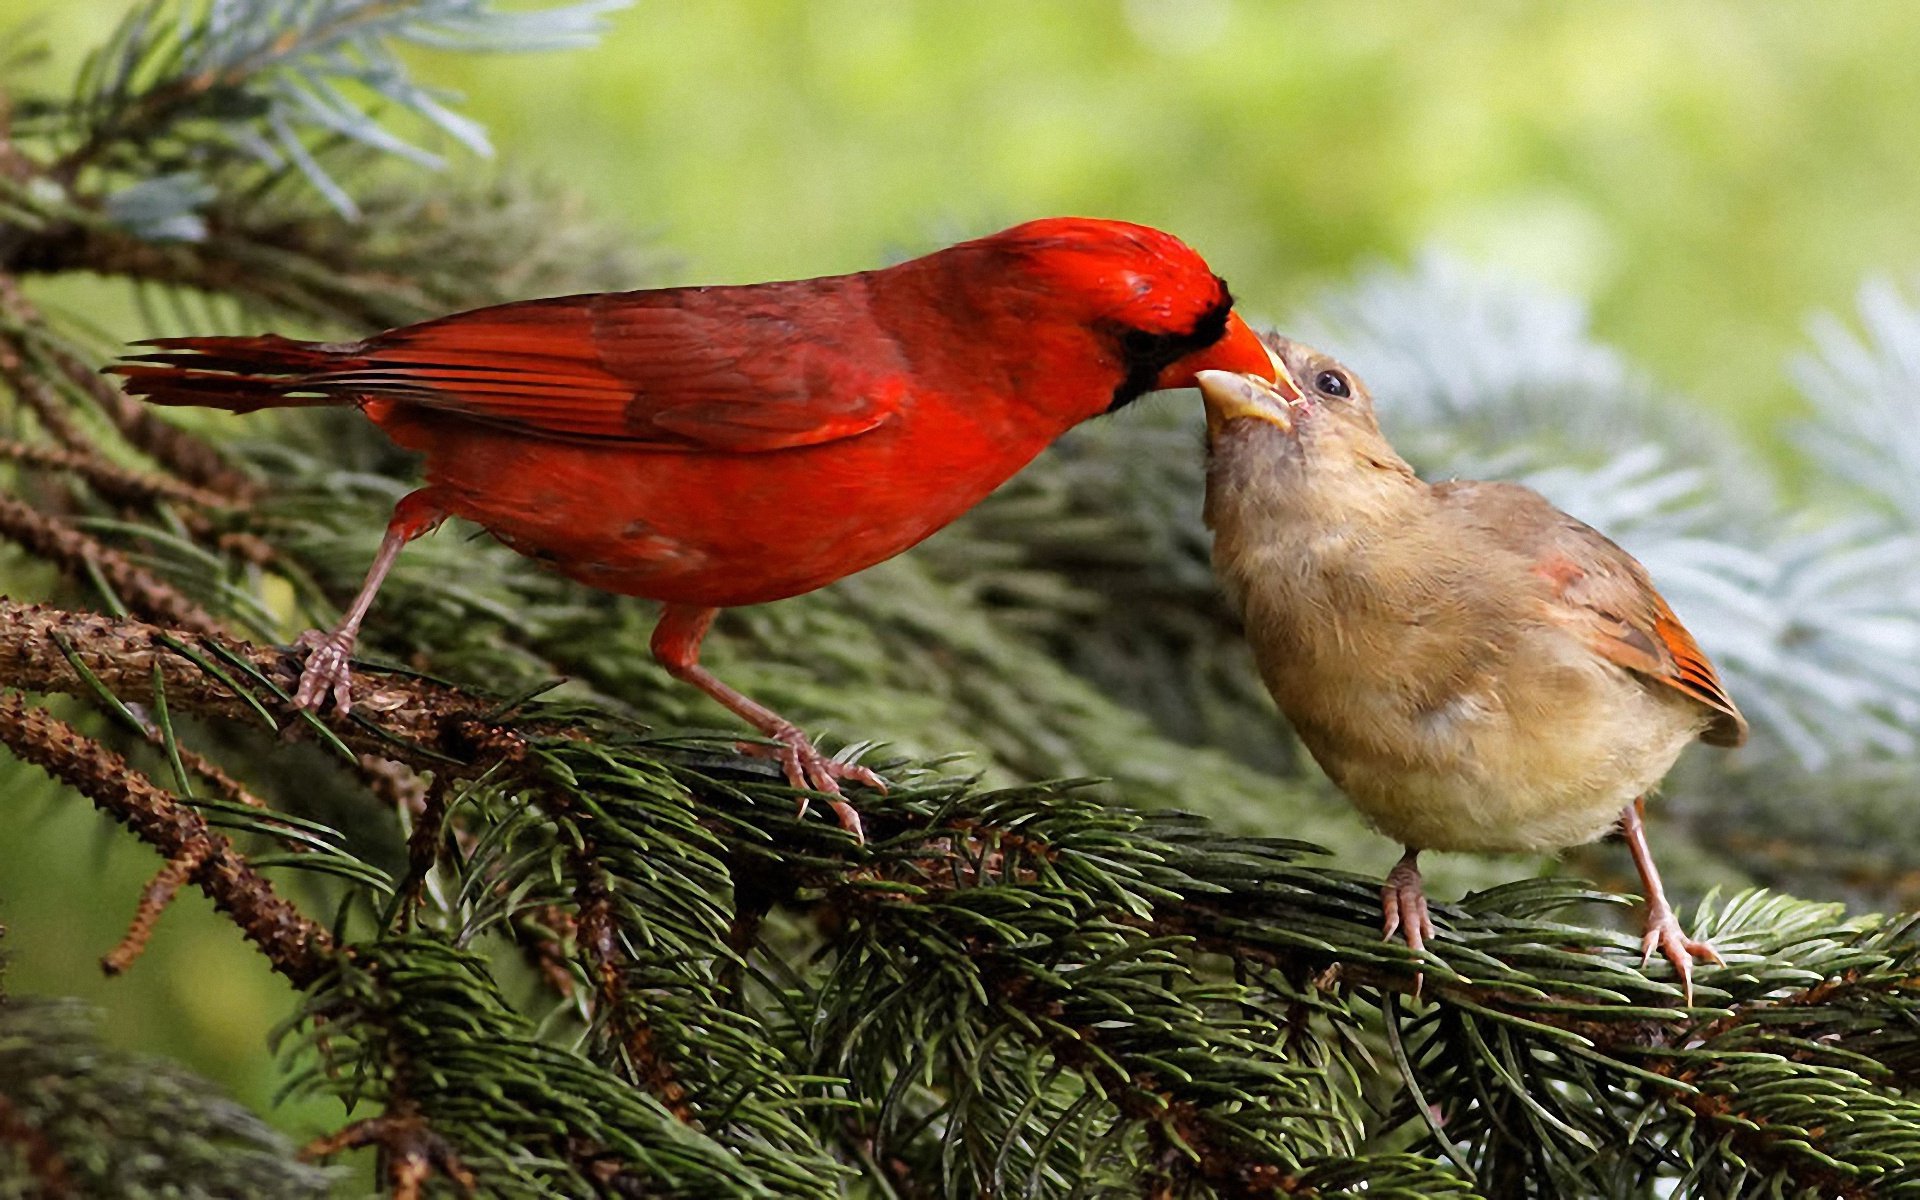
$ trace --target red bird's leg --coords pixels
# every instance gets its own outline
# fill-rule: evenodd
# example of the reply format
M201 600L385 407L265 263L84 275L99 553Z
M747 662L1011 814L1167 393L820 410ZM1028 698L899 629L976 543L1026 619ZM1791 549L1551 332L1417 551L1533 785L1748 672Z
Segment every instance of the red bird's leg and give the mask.
M350 659L359 628L385 578L405 544L435 529L447 515L430 488L421 488L400 499L365 580L339 623L330 632L308 631L297 642L309 651L294 697L296 707L318 711L330 694L338 713L345 714L351 710Z
M1710 943L1687 938L1665 896L1662 882L1651 855L1644 826L1644 796L1625 809L1621 819L1623 833L1642 880L1647 902L1647 911L1641 964L1643 968L1657 947L1673 966L1683 985L1683 1003L1692 1006L1692 961L1697 958L1718 964L1725 962Z
M840 779L850 780L884 792L885 781L867 767L839 762L820 753L796 725L718 679L698 662L699 647L719 609L667 603L651 638L652 655L674 677L698 688L781 746L777 750L747 742L741 746L743 752L777 757L791 786L824 793L843 827L860 841L865 841L859 813L841 797ZM808 802L803 797L799 810L804 813Z

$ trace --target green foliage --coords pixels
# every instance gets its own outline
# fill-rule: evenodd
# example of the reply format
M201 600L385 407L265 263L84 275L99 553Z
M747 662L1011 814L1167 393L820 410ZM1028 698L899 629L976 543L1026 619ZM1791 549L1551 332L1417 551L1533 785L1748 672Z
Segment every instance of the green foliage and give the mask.
M397 936L362 944L337 975L322 981L310 998L305 1017L314 1023L306 1041L335 1072L317 1077L348 1100L401 1100L458 1148L463 1162L485 1180L488 1195L542 1197L638 1193L684 1196L829 1195L833 1164L794 1157L791 1149L704 1135L647 1092L585 1057L541 1038L532 1023L500 998L485 961L438 938Z
M237 721L155 672L75 687L106 710L93 733L126 751L284 894L312 973L275 961L299 992L279 1042L287 1094L341 1100L340 1147L370 1145L396 1194L555 1196L1583 1196L1912 1195L1920 1184L1920 933L1915 925L1743 888L1693 914L1729 962L1700 973L1696 1008L1605 919L1623 898L1567 879L1524 879L1436 907L1440 933L1424 958L1380 937L1377 880L1335 867L1309 839L1349 862L1371 839L1278 731L1207 569L1194 413L1145 406L1086 428L925 548L812 596L728 616L708 661L775 707L884 744L846 746L888 770L890 794L859 797L872 841L851 841L646 660L647 607L584 591L457 527L409 549L368 626L370 657L493 692L444 745L387 738L384 764L354 756L380 718L296 719L258 661L164 642L170 664L246 697ZM1806 480L1818 510L1593 336L1583 307L1431 259L1323 294L1287 325L1353 359L1423 467L1528 478L1647 558L1756 719L1756 746L1735 772L1686 771L1666 801L1705 836L1756 813L1813 857L1876 855L1852 886L1879 902L1907 868L1920 617L1907 482L1920 318L1885 290L1864 294L1865 342L1823 325L1800 377L1814 408ZM142 288L183 327L289 320L343 333L524 293L634 283L647 269L536 189L509 181L422 199L392 115L409 113L471 144L478 133L410 78L395 40L491 49L575 41L608 4L503 11L469 0L144 6L94 59L76 96L19 103L18 157L0 163L0 285L87 270ZM228 449L262 485L233 485L90 384L84 335L0 291L0 334L29 517L92 541L69 567L77 593L115 610L209 611L265 639L326 618L357 582L411 466L348 413L260 414ZM64 1169L196 1179L211 1194L314 1194L328 1183L253 1119L171 1068L98 1051L58 1008L19 1005L0 1013L0 1188ZM1765 880L1792 875L1773 847L1727 840L1727 861ZM138 463L146 488L102 485L117 462ZM1513 869L1467 864L1455 878L1488 883Z
M76 1004L18 999L0 1001L0 1196L22 1198L62 1196L104 1200L210 1200L241 1195L269 1200L315 1200L330 1194L338 1173L292 1161L293 1148L283 1136L203 1082L162 1061L105 1048L96 1040L90 1015Z
M551 290L563 282L602 288L631 282L640 269L630 241L581 235L570 203L515 179L473 178L426 198L402 167L437 166L441 160L395 131L396 118L405 114L477 151L488 149L480 127L448 106L452 98L416 83L396 46L405 42L465 52L542 50L592 43L606 14L626 0L587 0L535 10L502 8L486 0L289 0L285 3L178 0L140 0L84 66L72 95L19 97L8 134L45 166L34 172L0 171L0 210L7 222L0 263L24 274L98 270L137 282L150 324L163 306L182 328L228 328L245 319L386 327L476 303Z
M51 104L26 104L21 115L29 131L68 145L60 173L73 179L88 171L124 172L131 180L105 195L107 219L147 241L200 240L209 232L202 208L223 189L213 177L250 163L274 172L292 166L343 215L356 216L360 207L315 153L316 142L342 139L433 167L442 160L390 131L379 109L411 113L476 153L490 152L483 129L445 105L448 98L415 82L396 48L406 42L465 52L531 51L591 45L601 31L601 14L624 6L627 0L585 0L535 11L504 10L488 0L287 0L269 5L202 0L145 0L131 7L111 37L84 65L73 97Z
M1657 1178L1701 1198L1777 1186L1898 1195L1920 1163L1915 1104L1920 924L1846 920L1835 908L1750 892L1697 918L1730 961L1701 975L1701 1008L1678 1012L1674 986L1640 974L1635 941L1566 922L1570 906L1617 899L1559 880L1509 885L1439 910L1442 933L1423 969L1427 1004L1396 999L1415 966L1409 950L1379 939L1374 884L1325 866L1301 843L1223 836L1193 818L1147 816L1091 802L1081 787L988 790L932 779L867 805L871 846L791 813L786 785L743 773L697 742L636 739L606 727L539 746L532 782L474 784L460 807L498 812L474 851L443 860L421 931L358 942L348 970L309 999L307 1048L335 1066L309 1076L361 1098L413 1104L479 1168L503 1168L504 1195L543 1179L565 1195L586 1157L676 1181L685 1195L813 1194L852 1168L872 1186L955 1195L1115 1194L1144 1175L1237 1196L1284 1177L1298 1195L1638 1195ZM496 964L455 950L527 910L577 905L577 987L612 967L624 981L596 1007L588 1039L553 1039L581 1010L570 994L523 1018L500 998ZM633 1092L636 1082L698 1114L705 1139L675 1138L676 1122ZM1418 1089L1376 1108L1394 1062ZM597 903L618 939L594 946ZM486 1103L474 1106L472 1074L484 1062Z

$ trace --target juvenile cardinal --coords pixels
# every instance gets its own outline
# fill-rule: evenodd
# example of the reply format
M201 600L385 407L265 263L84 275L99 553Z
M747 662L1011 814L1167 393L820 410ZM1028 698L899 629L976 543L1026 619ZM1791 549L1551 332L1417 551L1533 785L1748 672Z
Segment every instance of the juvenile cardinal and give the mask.
M1189 246L1158 230L1113 220L1041 219L882 270L798 281L571 296L486 307L339 344L274 336L173 338L117 367L128 391L163 405L200 405L241 413L274 406L354 405L399 444L424 455L427 485L400 500L365 583L333 631L310 634L297 704L350 706L348 662L360 625L402 547L454 515L476 522L511 547L590 587L664 602L650 649L669 673L699 688L778 744L777 756L791 785L827 794L846 829L859 836L858 813L839 798L841 779L884 788L874 772L822 756L795 724L723 683L699 664L698 647L719 609L804 594L901 552L954 520L1071 427L1159 389L1192 386L1200 369L1274 376L1271 355L1235 313L1225 284Z
M1407 848L1383 887L1384 930L1419 950L1433 933L1416 858L1422 850L1537 853L1591 841L1621 826L1648 898L1642 962L1657 948L1673 964L1690 1004L1693 958L1721 961L1709 944L1686 937L1663 892L1642 825L1644 797L1694 738L1725 747L1743 743L1747 726L1703 654L1630 554L1524 486L1485 482L1424 483L1382 436L1366 388L1345 366L1306 347L1278 338L1279 380L1218 371L1198 373L1210 430L1206 504L1216 573L1238 607L1265 683L1312 756L1374 826Z

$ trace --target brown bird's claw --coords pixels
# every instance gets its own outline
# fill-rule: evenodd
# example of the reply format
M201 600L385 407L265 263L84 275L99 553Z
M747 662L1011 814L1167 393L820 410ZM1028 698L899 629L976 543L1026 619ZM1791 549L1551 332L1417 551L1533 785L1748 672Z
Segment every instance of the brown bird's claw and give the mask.
M884 793L888 790L885 780L866 766L840 761L821 753L798 727L786 726L769 734L779 744L741 743L738 748L746 755L777 759L791 787L825 794L842 827L861 843L866 842L859 812L841 797L840 781L845 780ZM804 815L810 802L803 796L799 802L799 813Z
M1688 938L1671 908L1663 904L1649 906L1645 932L1643 936L1641 966L1645 968L1656 948L1671 963L1682 984L1684 1005L1691 1007L1693 1001L1693 961L1697 959L1723 965L1725 961L1710 943Z
M1642 880L1647 907L1641 966L1645 967L1656 947L1673 966L1683 987L1683 1004L1691 1008L1693 1001L1692 972L1695 958L1720 964L1725 962L1711 944L1687 938L1665 894L1664 888L1651 854L1644 822L1644 797L1639 797L1623 811L1621 828Z
M1383 938L1392 938L1397 932L1402 935L1407 945L1417 953L1423 952L1427 941L1436 935L1417 862L1417 851L1409 850L1386 877L1381 893L1383 916ZM1425 979L1422 973L1415 976L1413 994L1418 999Z
M324 633L319 630L308 630L296 640L295 647L306 651L307 655L293 698L295 707L314 712L321 710L330 696L337 712L343 716L351 712L351 682L350 659L355 640L352 634L339 631Z

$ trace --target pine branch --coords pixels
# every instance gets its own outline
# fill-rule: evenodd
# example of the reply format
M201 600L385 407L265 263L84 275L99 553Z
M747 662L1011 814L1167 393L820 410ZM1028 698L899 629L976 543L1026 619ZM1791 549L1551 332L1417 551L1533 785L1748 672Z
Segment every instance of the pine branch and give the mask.
M98 1196L142 1200L181 1195L185 1183L202 1195L248 1196L264 1200L320 1200L334 1193L335 1173L293 1162L293 1150L285 1138L201 1081L162 1061L133 1056L99 1043L90 1016L74 1004L15 998L0 1005L0 1192L49 1200Z
M299 914L194 809L129 766L125 760L40 709L24 704L18 695L0 691L0 739L20 761L37 766L83 795L177 865L163 876L171 885L145 899L135 931L150 927L181 882L195 881L221 911L226 912L275 968L299 987L313 983L334 947L326 929ZM123 969L141 943L130 940L131 953L109 960L109 970Z
M386 122L404 112L484 154L485 134L412 78L394 47L406 42L472 53L552 49L591 44L621 0L582 0L537 10L502 9L489 0L143 0L91 62L77 95L67 100L17 97L0 184L0 273L23 274L79 270L239 299L258 316L325 323L365 331L483 303L579 286L631 286L645 268L628 247L609 234L581 234L570 204L510 179L446 188L424 199L416 182L397 178L391 165L437 166L440 158L403 140ZM116 394L121 408L151 418Z
M834 1179L805 1172L818 1163L792 1163L768 1176L751 1168L736 1154L675 1117L655 1099L574 1053L544 1043L499 994L484 960L431 937L361 944L311 998L307 1018L315 1023L288 1052L312 1051L349 1070L317 1077L315 1084L354 1098L396 1093L459 1151L462 1161L485 1181L489 1194L505 1197L664 1195L757 1197L830 1194ZM481 1065L489 1079L483 1095L464 1084Z
M363 667L355 719L293 712L291 655L219 634L229 619L281 636L290 592L318 615L357 583L402 466L372 434L318 413L249 426L325 435L324 462L280 444L249 449L265 490L95 377L91 354L0 282L0 370L31 422L3 456L61 483L57 508L10 500L20 539L201 634L0 601L0 678L93 700L173 777L170 791L18 699L4 702L10 738L110 805L166 855L119 956L127 959L180 885L237 890L236 924L270 956L293 955L272 930L339 937L296 964L303 1004L287 1041L289 1086L375 1107L314 1150L382 1146L397 1193L474 1185L501 1195L1154 1194L1277 1196L1900 1194L1920 1163L1920 954L1914 927L1750 892L1692 922L1730 954L1684 1011L1662 965L1644 974L1633 941L1574 918L1619 898L1539 879L1440 906L1441 935L1426 958L1379 939L1376 882L1328 868L1308 844L1232 836L1234 828L1360 836L1320 803L1276 725L1207 568L1193 413L1141 413L1087 427L942 539L822 594L730 616L711 658L729 677L806 718L897 739L891 795L860 798L874 842L856 845L723 732L684 729L713 715L643 662L646 609L580 592L498 549L445 535L409 549L368 632L399 660L485 683L511 700ZM1588 335L1582 310L1426 263L1324 300L1325 335L1375 383L1391 426L1431 468L1528 478L1641 553L1729 672L1765 734L1746 776L1686 779L1672 805L1769 804L1816 849L1857 841L1898 867L1900 839L1864 821L1898 792L1919 709L1910 523L1889 479L1913 422L1900 400L1910 313L1873 299L1865 344L1821 343L1877 394L1870 421L1837 403L1832 475L1870 448L1887 462L1823 524L1789 522L1771 475ZM393 38L442 36L416 19L460 11L496 35L512 20L476 0L224 0L163 31L146 8L97 59L80 104L32 104L0 138L0 270L99 270L207 303L205 324L287 317L359 331L500 298L631 282L638 264L595 265L609 239L557 236L561 210L510 184L424 199L381 169L412 150L335 84L352 77L432 122L437 101L386 70ZM327 787L351 792L382 850L369 852L295 805ZM341 759L278 789L280 738L307 737ZM928 758L963 747L980 754L990 780L953 779ZM15 1116L0 1109L0 1142L58 1174ZM278 869L302 871L301 909L261 886ZM1208 805L1229 825L1138 812L1171 803ZM1101 772L1104 786L1016 782ZM531 698L561 675L575 681L551 704ZM1791 773L1844 751L1823 779Z
M136 472L105 461L90 452L29 444L9 439L0 439L0 459L51 473L69 473L79 476L102 497L124 505L149 504L156 501L174 501L203 507L222 508L231 503L226 496L161 476Z
M254 482L241 474L209 443L166 421L113 386L52 328L44 315L24 297L16 279L0 273L0 312L5 314L4 329L21 347L12 367L0 358L0 367L19 396L33 405L36 415L64 447L98 456L98 450L59 404L59 394L79 398L107 420L132 447L145 454L193 489L203 489L178 498L211 499L210 493L236 503L254 497L258 489ZM101 492L111 498L113 485L108 484ZM166 487L164 481L148 487Z
M290 705L290 689L297 678L297 665L285 650L252 646L217 635L166 631L137 621L70 612L0 599L0 678L23 691L91 696L99 689L137 700L159 680L170 702L180 711L267 727L275 736L300 728L329 745L338 745L351 763L352 750L402 759L426 769L475 774L523 755L527 746L521 734L499 722L500 702L466 694L425 679L360 673L355 719L300 716Z
M651 268L625 237L568 235L571 203L534 194L525 183L510 179L456 186L425 200L416 185L377 172L360 157L335 152L321 155L367 198L354 218L309 204L285 175L209 198L200 208L201 233L193 239L156 239L122 227L104 214L78 205L55 209L24 189L17 201L48 208L43 231L9 255L0 247L0 267L24 276L82 270L136 282L235 298L258 320L295 320L366 332L488 303L560 291L634 286Z
M1437 1008L1401 1031L1428 1095L1500 1095L1459 1075L1459 1063L1506 1061L1521 1048L1547 1079L1573 1067L1656 1088L1672 1138L1718 1144L1729 1121L1745 1130L1733 1144L1747 1166L1812 1186L1838 1169L1850 1179L1886 1179L1884 1142L1905 1101L1851 1084L1856 1109L1889 1114L1815 1135L1795 1116L1805 1087L1836 1086L1835 1069L1910 1072L1920 1049L1898 1014L1920 1012L1914 931L1834 922L1834 913L1751 901L1704 919L1734 965L1702 974L1698 1016L1671 1009L1675 989L1635 972L1632 940L1540 918L1589 894L1549 880L1519 885L1439 910L1444 933L1427 961L1379 938L1372 883L1302 863L1299 845L1219 837L1199 825L1101 807L1052 788L979 793L951 783L905 789L866 808L875 843L864 851L821 822L792 815L790 790L747 761L597 727L591 739L530 734L517 772L467 784L461 812L505 823L461 869L464 942L503 918L497 895L581 908L583 972L621 981L603 996L609 1030L664 1032L675 1102L704 1127L736 1056L785 1039L748 1035L751 1018L723 1007L709 960L734 926L725 881L750 868L775 904L809 904L836 930L834 987L805 1003L859 1024L815 1030L807 1041L841 1057L761 1077L752 1094L724 1101L732 1129L763 1131L728 1152L733 1163L811 1088L796 1081L828 1068L854 1095L920 1104L937 1092L899 1091L893 1080L1012 1079L963 1047L1024 1044L1070 1078L1145 1139L1140 1159L1098 1157L1095 1171L1166 1170L1231 1194L1333 1194L1325 1179L1409 1179L1407 1195L1439 1186L1430 1166L1354 1153L1364 1125L1324 1069L1333 1043L1299 1041L1302 1018L1361 1026L1367 996L1408 989L1419 971ZM182 679L167 686L176 710L232 711L229 693ZM1009 1161L993 1142L993 1158L935 1153L952 1180L986 1181ZM1239 961L1271 982L1267 991L1210 979L1195 951ZM931 1115L880 1107L879 1137L916 1141ZM603 882L589 889L549 876L547 845L577 847L570 870ZM477 1144L428 1107L422 1110L478 1172ZM410 994L362 1029L369 1038L424 1002ZM1493 1138L1464 1108L1448 1136ZM787 1161L807 1140L791 1125L769 1162ZM334 1062L392 1063L395 1051L360 1049ZM415 965L435 939L414 937L402 956ZM952 1051L910 1064L895 1057L949 1044ZM1463 1049L1504 1040L1515 1048L1490 1057ZM1043 1153L1026 1170L1058 1175ZM580 1163L548 1148L542 1161ZM411 1083L391 1095L423 1101ZM1738 1096L1731 1107L1694 1098ZM658 1119L685 1124L662 1104Z
M311 132L347 138L428 166L439 160L387 130L371 111L375 103L416 114L477 153L489 152L483 132L413 80L392 47L401 41L469 52L528 51L580 46L598 39L601 15L624 5L624 0L585 0L532 12L499 9L485 0L299 0L291 4L232 2L198 6L171 0L149 0L134 9L83 71L81 88L67 109L27 114L51 125L76 145L61 156L54 175L69 182L99 164L138 171L146 179L116 194L119 222L141 233L191 237L194 231L195 176L158 174L168 163L218 163L239 152L273 167L290 162L344 215L358 212L352 197L313 158ZM354 99L355 85L373 100Z

